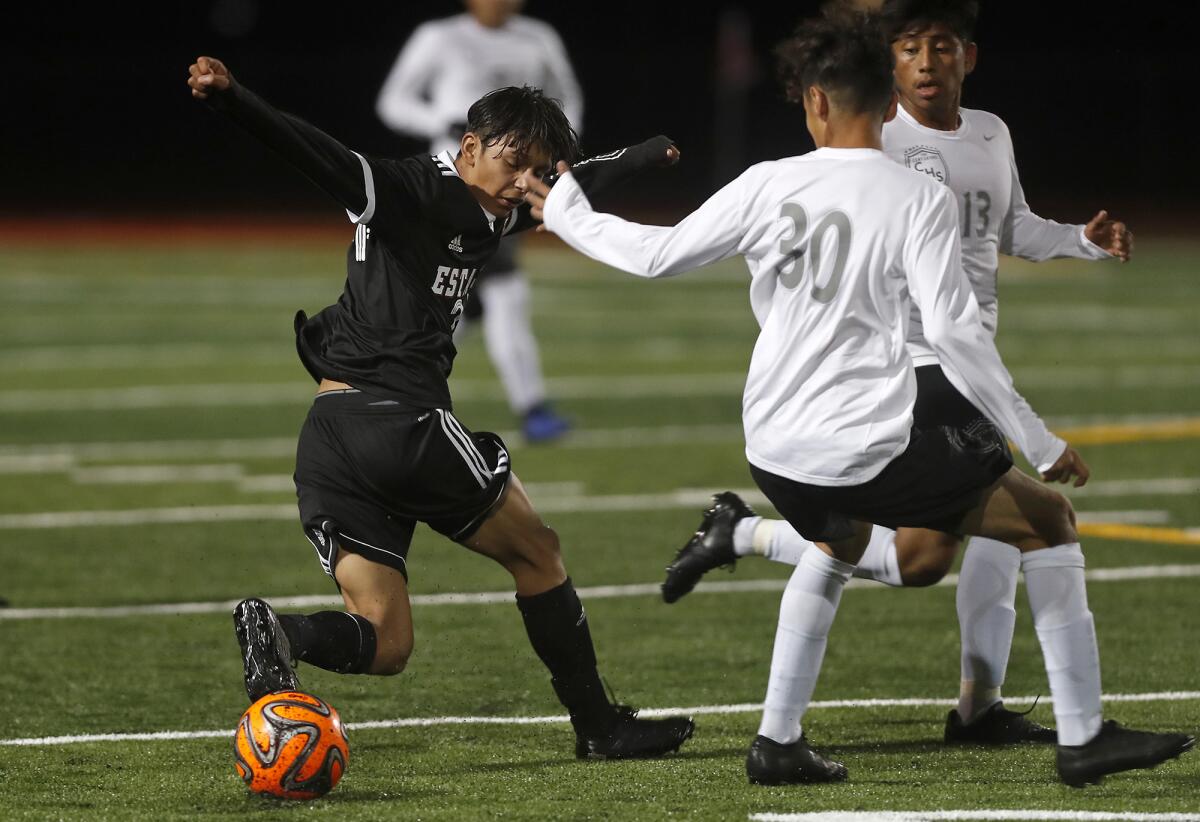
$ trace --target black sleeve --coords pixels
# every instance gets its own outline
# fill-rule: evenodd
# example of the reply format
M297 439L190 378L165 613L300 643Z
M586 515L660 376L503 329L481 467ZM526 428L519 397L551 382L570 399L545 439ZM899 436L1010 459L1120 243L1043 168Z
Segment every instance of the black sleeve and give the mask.
M662 134L635 145L619 149L615 151L591 157L574 164L571 170L585 194L591 197L628 179L652 167L668 165L667 150L675 142ZM552 186L558 175L552 171L544 180Z
M319 129L294 116L278 111L245 87L232 81L229 89L211 94L207 101L212 109L222 113L247 132L274 150L303 173L319 187L356 215L366 211L374 198L374 192L368 192L362 159L358 155Z
M666 150L675 142L662 134L641 143L578 161L571 169L582 189L590 197L629 179L649 168L668 165ZM505 234L523 231L535 226L540 222L532 217L529 205L523 205L512 218L512 227L505 229ZM559 176L555 170L542 177L545 183L552 187Z

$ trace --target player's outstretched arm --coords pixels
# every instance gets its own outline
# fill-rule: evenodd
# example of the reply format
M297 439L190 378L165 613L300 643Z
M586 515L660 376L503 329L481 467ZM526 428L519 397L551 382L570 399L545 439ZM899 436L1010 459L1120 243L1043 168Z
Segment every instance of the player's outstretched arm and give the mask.
M1128 262L1131 257L1133 249L1133 235L1124 222L1112 220L1106 210L1100 210L1084 228L1084 235L1089 241L1123 262Z
M670 138L660 135L631 146L581 160L573 166L561 161L555 170L539 178L527 172L524 182L528 193L526 209L512 231L526 230L543 220L543 207L546 195L563 172L570 171L579 187L587 197L619 186L651 168L674 165L680 158L680 151ZM538 231L546 230L544 225L538 225Z
M673 227L648 226L624 220L615 216L594 211L583 190L566 164L559 163L560 177L552 189L540 180L526 178L531 203L544 220L547 228L577 250L594 259L638 276L651 278L671 276L736 255L744 233L742 209L746 187L745 174L718 191L697 210Z
M375 196L365 159L319 129L297 117L278 111L235 80L223 62L213 57L201 56L190 66L188 84L193 96L227 117L253 136L277 152L355 215L362 215L370 210Z

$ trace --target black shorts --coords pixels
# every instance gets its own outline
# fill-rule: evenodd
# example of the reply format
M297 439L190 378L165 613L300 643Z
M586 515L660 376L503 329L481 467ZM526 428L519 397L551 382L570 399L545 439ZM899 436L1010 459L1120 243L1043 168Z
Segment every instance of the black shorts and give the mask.
M355 390L318 394L302 428L297 449L295 480L302 526L330 577L339 547L407 574L406 559L417 520L451 539L461 541L472 535L500 502L510 477L509 455L502 440L493 433L468 431L449 411L440 409L412 410L377 396Z
M848 538L852 534L851 519L892 528L917 527L958 534L963 517L979 503L982 493L1013 466L1013 458L1005 438L999 429L954 388L937 365L917 368L918 393L909 445L872 480L856 486L818 486L784 478L751 465L751 474L765 495L798 532L811 541L828 541Z

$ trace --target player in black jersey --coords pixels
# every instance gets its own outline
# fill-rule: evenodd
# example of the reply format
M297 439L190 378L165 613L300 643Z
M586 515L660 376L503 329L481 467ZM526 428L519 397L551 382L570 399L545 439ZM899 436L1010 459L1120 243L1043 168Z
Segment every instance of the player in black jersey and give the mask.
M693 732L691 718L637 719L633 710L609 702L599 677L586 615L564 568L556 534L543 524L511 468L504 444L495 434L469 431L453 414L447 380L455 353L452 336L480 269L495 251L502 236L536 225L525 202L525 171L546 174L556 159L574 159L578 142L557 102L528 87L497 89L471 106L459 153L391 160L363 157L299 118L277 111L234 80L221 61L202 56L189 68L192 93L276 151L345 207L357 230L347 258L347 280L339 301L311 318L296 316L298 355L320 388L300 435L295 476L302 525L324 568L340 588L347 611L278 615L261 599L244 600L233 613L249 698L296 687L295 660L342 673L396 674L403 670L414 646L405 561L416 521L500 563L514 578L519 609L533 648L550 672L553 688L572 718L580 758L655 757L677 749ZM595 189L649 165L668 163L678 154L665 137L580 164Z

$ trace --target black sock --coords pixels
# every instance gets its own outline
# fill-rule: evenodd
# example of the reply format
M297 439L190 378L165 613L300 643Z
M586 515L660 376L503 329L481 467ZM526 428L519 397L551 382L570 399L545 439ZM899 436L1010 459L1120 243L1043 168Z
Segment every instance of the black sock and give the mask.
M371 623L362 616L339 611L324 611L308 615L280 614L278 618L289 641L293 654L297 659L321 668L339 673L367 673L374 659L376 650L376 633Z
M585 612L569 577L563 584L541 594L515 597L530 640L535 651L552 676L552 685L561 702L568 710L576 730L590 735L609 732L615 717L596 669L596 659Z

